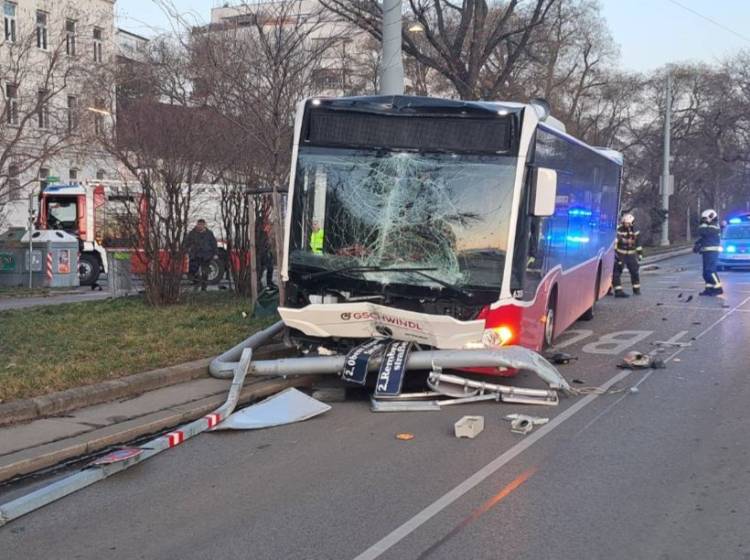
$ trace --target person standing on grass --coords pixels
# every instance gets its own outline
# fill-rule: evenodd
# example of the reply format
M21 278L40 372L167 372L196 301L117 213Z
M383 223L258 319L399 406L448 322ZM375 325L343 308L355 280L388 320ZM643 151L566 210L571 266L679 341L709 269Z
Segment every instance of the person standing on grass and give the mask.
M194 284L200 283L201 291L206 291L209 272L209 267L211 262L217 255L217 242L215 237L211 230L207 228L205 219L199 219L193 229L189 233L186 239L186 246L190 260L190 267L194 272Z

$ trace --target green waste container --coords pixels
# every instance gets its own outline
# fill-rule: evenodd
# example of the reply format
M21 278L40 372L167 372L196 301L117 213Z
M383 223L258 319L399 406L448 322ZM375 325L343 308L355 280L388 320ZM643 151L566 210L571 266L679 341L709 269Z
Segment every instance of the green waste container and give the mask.
M0 235L0 286L28 286L29 270L31 267L32 287L79 287L78 262L79 243L77 238L63 231L55 230L39 230L32 233L31 251L29 251L28 232L23 228L12 228Z

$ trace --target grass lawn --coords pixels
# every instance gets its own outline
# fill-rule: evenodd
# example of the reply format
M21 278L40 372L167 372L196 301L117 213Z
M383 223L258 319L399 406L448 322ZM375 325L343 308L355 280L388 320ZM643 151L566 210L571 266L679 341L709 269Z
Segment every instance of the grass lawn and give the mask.
M261 328L278 319L274 316L257 319L243 318L242 313L249 310L247 302L230 294L210 293L190 295L184 304L161 308L151 308L138 298L67 304L0 312L0 401L30 397L211 356L222 352Z

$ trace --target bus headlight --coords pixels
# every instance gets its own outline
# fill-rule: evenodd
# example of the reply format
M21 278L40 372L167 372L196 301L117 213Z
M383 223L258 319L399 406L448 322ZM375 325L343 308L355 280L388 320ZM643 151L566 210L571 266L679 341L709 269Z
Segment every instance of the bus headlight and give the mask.
M502 326L495 327L485 330L484 332L482 341L485 347L497 347L506 345L513 339L514 335L513 330L509 327L504 325Z
M726 252L729 253L735 253L736 251L736 246L732 245L727 245L725 248Z

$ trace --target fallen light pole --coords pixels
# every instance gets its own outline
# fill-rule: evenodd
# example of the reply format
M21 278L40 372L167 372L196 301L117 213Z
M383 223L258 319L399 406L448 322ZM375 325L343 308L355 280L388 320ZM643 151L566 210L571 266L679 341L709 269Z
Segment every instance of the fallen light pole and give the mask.
M0 506L0 526L139 463L163 451L181 444L192 437L215 427L234 411L247 375L284 377L293 375L342 374L347 356L341 355L307 357L252 361L253 351L269 342L283 330L283 323L279 322L255 334L214 360L210 369L212 375L222 378L232 371L232 381L225 403L212 413L139 446L113 452L110 459L102 458L74 474ZM458 397L437 403L438 407L453 404L491 400L535 404L557 404L557 389L572 393L571 387L553 366L537 353L522 347L512 346L496 349L435 350L416 351L409 354L406 367L411 370L430 370L430 389L442 395L458 392ZM442 373L443 368L455 369L470 368L508 368L533 372L548 384L550 390L519 388L471 380ZM374 356L367 364L368 371L381 367L382 356ZM398 403L392 402L391 406L408 407L414 403ZM423 404L425 410L433 409L434 402ZM446 393L446 386L452 387Z
M180 444L198 434L214 427L232 413L237 404L252 358L253 349L265 344L281 331L282 326L280 322L248 338L234 372L234 376L225 402L213 412L194 421L132 449L134 453L124 460L110 463L91 465L72 475L4 504L0 505L0 527L15 519L142 462L155 455Z

